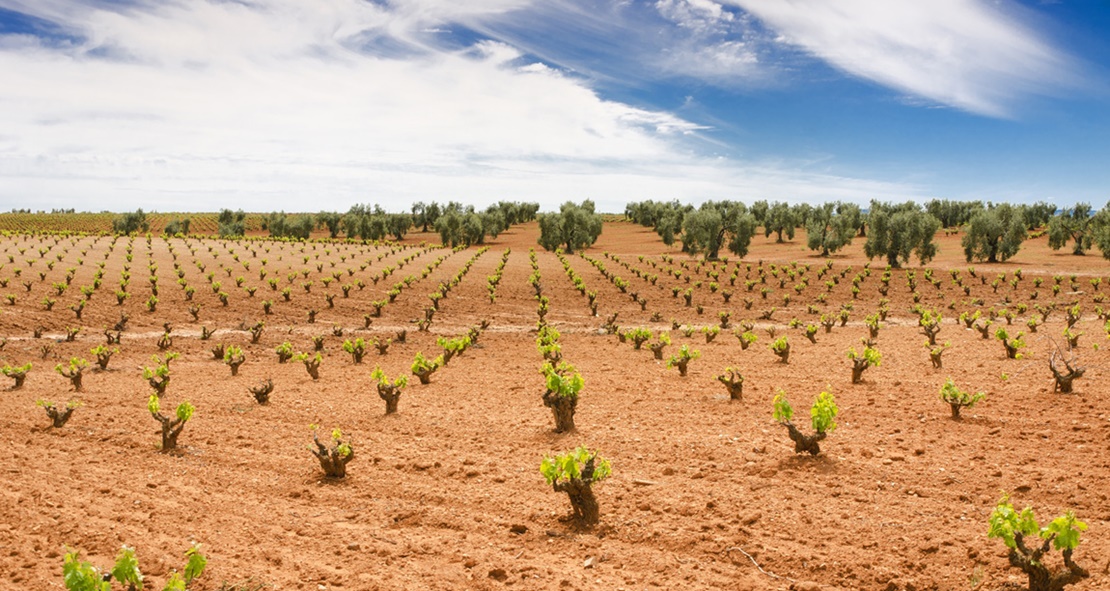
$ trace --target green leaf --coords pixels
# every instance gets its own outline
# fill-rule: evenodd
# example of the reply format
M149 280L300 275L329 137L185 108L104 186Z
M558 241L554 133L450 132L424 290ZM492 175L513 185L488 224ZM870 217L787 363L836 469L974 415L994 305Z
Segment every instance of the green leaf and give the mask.
M786 423L790 422L793 416L793 409L786 397L786 393L780 389L773 400L773 416L776 421L780 423Z
M100 572L89 563L80 560L78 550L65 553L63 568L63 581L67 591L110 591L110 582L102 581Z
M187 562L184 573L185 583L188 584L194 579L200 576L205 570L207 563L207 559L200 551L200 544L196 544L185 552Z
M123 545L117 556L115 564L111 572L111 576L121 583L127 585L132 585L140 590L143 588L143 577L139 569L137 560L134 549Z
M190 402L184 401L176 408L176 417L183 422L187 422L193 415L195 408Z
M839 411L832 394L827 391L822 391L815 400L814 404L811 408L811 420L814 431L818 433L824 433L833 431L837 426L834 419L838 415Z
M1069 510L1062 516L1055 519L1045 528L1041 532L1041 537L1047 539L1054 534L1053 545L1056 550L1067 550L1076 548L1080 542L1080 532L1086 531L1087 525L1083 522L1076 519L1074 513Z
M171 574L162 591L186 591L186 583L184 579L182 579L180 574L175 571Z

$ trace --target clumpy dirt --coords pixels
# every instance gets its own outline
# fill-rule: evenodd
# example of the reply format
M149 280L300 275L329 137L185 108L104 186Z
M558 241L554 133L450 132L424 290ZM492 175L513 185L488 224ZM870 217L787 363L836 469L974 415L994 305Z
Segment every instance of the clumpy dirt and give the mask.
M888 318L874 341L884 357L853 386L846 350L868 334L863 317L878 310L879 261L853 301L851 277L863 271L862 240L833 258L833 275L852 267L820 304L826 281L815 276L825 262L804 249L804 236L784 245L759 237L743 262L730 304L709 289L708 271L638 226L611 222L595 247L585 252L648 301L644 310L577 253L565 259L599 297L599 317L593 317L553 253L537 252L551 323L562 333L563 354L586 378L571 433L557 435L543 397L528 249L536 244L536 224L519 225L494 240L440 306L428 333L415 329L433 291L479 252L419 247L431 234L411 234L402 246L134 239L128 264L125 238L67 238L16 236L0 241L0 293L17 295L14 306L0 299L4 364L34 363L23 389L0 392L0 588L60 590L63 547L79 548L88 560L107 567L122 543L136 547L141 566L158 589L193 541L203 543L210 569L192 588L285 589L844 589L889 590L1008 589L1021 575L1008 567L1002 542L986 539L987 517L1004 490L1021 506L1032 505L1044 523L1070 508L1090 526L1075 557L1092 575L1074 589L1107 588L1110 550L1110 410L1105 330L1093 311L1110 285L1094 291L1088 279L1108 273L1105 260L1054 253L1036 238L1011 263L975 266L987 283L971 278L953 237L942 237L933 288L916 268L922 305L942 312L943 369L933 369L902 269L892 271ZM613 477L594 486L602 515L599 527L582 531L566 521L571 506L538 473L541 457L580 445L596 449L613 463ZM172 378L161 403L165 415L186 399L197 407L172 454L158 452L159 426L146 409L150 389L143 377L167 321L172 327ZM795 423L808 434L808 405L822 389L834 393L841 412L818 457L796 454L785 430L771 419L771 399L781 387L795 404ZM1064 306L1076 300L1083 308L1077 357L1088 369L1071 394L1054 393L1048 360L1064 329ZM1012 332L1026 330L1025 358L1008 360L1001 344L957 323L960 311L1014 310ZM459 336L485 318L491 322L476 344L420 386L408 370L416 351L437 355L436 338ZM52 367L75 356L87 358L122 311L131 318L106 372L86 369L80 394ZM312 425L341 429L356 453L344 480L327 481L311 451ZM668 331L674 342L659 361L598 328L615 311L619 326ZM775 306L771 321L756 321L757 342L743 352L729 328L707 344L703 333L670 329L672 324L708 327L727 309L734 326ZM937 392L947 377L987 397L955 422ZM390 377L410 375L396 414L386 416L370 373L377 365ZM325 343L318 381L298 362L278 363L274 348L286 341L306 353L321 334ZM340 348L344 338L387 338L409 331L382 356L371 348L359 366ZM848 326L818 332L815 345L788 321L812 322L852 302ZM799 294L769 274L790 261L809 266L810 285ZM36 399L82 402L64 428L54 429ZM415 281L365 329L363 315L397 282L411 274ZM247 358L236 376L209 352L216 343L240 346ZM716 378L730 365L745 375L743 401L732 401ZM683 343L701 352L684 379L665 362ZM102 283L78 319L71 309L101 262L105 263ZM780 364L769 349L771 326L793 344L789 364ZM768 272L768 299L744 288L747 264L757 279L760 260ZM173 265L174 254L202 309L194 323ZM1036 305L1061 304L1035 334L1024 328ZM493 304L485 285L507 247L511 253ZM257 405L248 389L269 378L275 383L268 405ZM146 311L151 262L160 286L156 312ZM990 288L995 275L1024 271L1019 287ZM129 263L131 297L117 307L115 292ZM370 277L410 256L410 262L376 285ZM671 294L678 286L694 289L693 308ZM209 286L208 271L229 296L226 308ZM245 330L261 319L267 324L257 345ZM344 298L339 286L359 279L367 284ZM62 296L53 295L70 268L75 276ZM959 269L970 295L953 283L948 269ZM692 275L691 284L661 272L667 267ZM1060 294L1052 294L1053 274L1064 274ZM64 342L66 328L79 326L77 341ZM217 330L210 341L200 341L201 327ZM273 315L262 315L263 299L273 300ZM41 302L48 295L58 302L48 313ZM276 292L258 275L280 280ZM421 270L445 257L424 279Z

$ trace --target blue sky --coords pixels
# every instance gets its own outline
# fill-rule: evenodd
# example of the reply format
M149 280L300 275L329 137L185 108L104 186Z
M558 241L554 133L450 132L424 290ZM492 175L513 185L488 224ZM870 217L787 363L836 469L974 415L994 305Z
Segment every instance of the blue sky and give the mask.
M606 2L591 0L222 0L169 2L142 0L0 0L0 208L209 210L227 206L253 210L344 210L354 203L378 202L395 211L416 200L457 200L481 205L503 199L539 201L547 210L568 199L592 198L607 212L639 199L719 199L808 201L935 198L1106 203L1110 181L1110 2L933 0L676 0Z

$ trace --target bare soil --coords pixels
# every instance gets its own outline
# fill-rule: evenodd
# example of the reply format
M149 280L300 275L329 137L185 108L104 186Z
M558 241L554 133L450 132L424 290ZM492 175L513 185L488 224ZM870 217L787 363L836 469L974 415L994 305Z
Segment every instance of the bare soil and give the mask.
M554 434L551 412L543 406L528 250L536 244L536 224L517 226L494 240L442 303L428 333L415 330L438 284L454 277L478 250L420 249L431 234L412 234L401 247L204 240L133 240L131 263L125 260L129 238L65 238L17 236L0 240L0 293L17 295L14 306L0 300L3 363L35 365L22 389L0 393L0 588L60 590L63 547L78 548L93 563L107 567L122 543L136 547L141 566L157 588L193 541L202 543L210 568L193 590L232 589L250 579L270 589L843 589L888 590L1009 589L1022 581L998 540L987 540L987 518L1004 490L1046 522L1070 508L1090 526L1074 558L1092 574L1074 590L1110 588L1110 409L1106 334L1094 310L1109 284L1093 290L1089 278L1108 275L1104 259L1051 252L1042 238L1029 241L1012 263L974 266L988 284L970 277L955 237L940 237L941 255L932 265L939 291L915 268L922 305L942 312L943 369L932 369L903 270L892 271L888 317L875 341L883 360L853 386L846 351L868 333L863 318L878 309L882 262L876 261L853 301L851 278L864 270L861 240L833 258L832 274L816 279L825 261L804 249L804 235L784 245L760 236L745 261L730 260L719 284L735 293L727 306L697 264L638 225L611 223L586 255L625 280L648 303L644 311L577 253L566 260L599 297L599 317L593 317L554 253L537 252L551 323L561 331L564 357L586 377L572 433ZM594 486L602 523L589 531L568 524L568 497L546 485L538 469L542 456L586 444L612 461L613 477ZM165 415L186 399L197 407L174 453L159 453L159 425L145 408L151 389L142 377L167 321L172 327L172 378L161 404ZM771 419L771 399L780 387L791 397L800 429L809 433L808 406L821 389L831 389L840 405L837 429L821 442L821 455L795 454L786 430ZM1048 359L1064 328L1064 306L1077 300L1083 309L1077 355L1087 370L1072 394L1054 393ZM959 312L1004 308L1017 314L1009 331L1026 330L1025 358L1008 360L1001 344L957 323ZM484 318L491 322L478 343L420 386L408 370L416 351L437 355L436 337L461 335ZM356 453L344 480L326 480L311 450L311 424L341 428ZM707 344L701 331L687 337L670 322L699 328L717 324L717 312L729 310L734 325L775 307L771 321L757 321L758 341L743 352L729 328ZM668 332L674 341L660 362L598 328L615 311L620 325ZM319 381L311 379L300 362L278 363L274 348L285 341L308 353L318 335L325 335ZM947 377L987 398L955 421L937 392ZM370 373L378 365L391 377L410 375L396 414L386 416ZM95 371L94 348L123 311L131 317L107 371ZM344 338L387 338L408 331L383 357L371 348L359 366L340 348ZM850 320L810 342L789 321L813 322L851 302ZM83 402L63 428L54 429L36 399ZM75 356L90 360L79 394L52 367ZM216 343L241 346L247 358L236 377L208 351ZM411 274L417 279L365 329L363 318L396 282ZM729 365L745 376L743 401L732 401L716 378ZM701 352L684 379L665 362L683 343ZM810 285L794 295L799 276L780 287L769 265L785 278L787 261L809 266ZM105 276L78 320L71 309L103 260ZM191 320L169 245L201 307L198 323ZM793 345L789 364L780 364L769 348L771 326ZM506 248L512 251L493 304L485 287ZM745 289L746 273L757 279L760 259L768 272L768 299ZM1036 305L1060 304L1035 334L1024 328ZM276 384L268 405L257 405L248 389L268 377ZM159 304L147 312L149 263L157 265ZM131 297L118 307L114 293L129 263ZM1021 268L1025 279L992 291L991 280ZM691 288L702 313L672 296L671 287ZM370 277L414 254L412 261L375 285ZM824 280L851 268L821 303ZM208 271L229 296L226 308L209 286ZM257 345L245 330L261 319L267 324ZM344 298L338 286L358 279L367 285ZM969 297L954 283L947 269L960 269ZM275 292L258 276L261 267L280 282ZM63 295L53 295L71 267L75 276ZM667 267L692 275L691 284L662 272ZM234 283L237 276L258 290L252 298ZM80 326L76 342L63 342L66 328ZM1053 274L1063 274L1061 293L1052 294ZM273 315L263 316L261 300L273 299ZM217 331L210 341L200 341L201 326ZM726 279L739 262L739 279L729 288ZM420 272L441 257L446 258L424 279ZM48 313L41 302L47 295L58 301Z

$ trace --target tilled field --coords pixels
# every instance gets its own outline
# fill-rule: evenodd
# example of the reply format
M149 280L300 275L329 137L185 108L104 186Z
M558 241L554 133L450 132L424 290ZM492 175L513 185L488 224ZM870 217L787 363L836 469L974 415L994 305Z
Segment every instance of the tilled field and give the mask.
M852 296L853 278L866 272L858 244L820 276L826 260L759 238L747 260L700 266L640 227L608 223L600 243L585 253L535 255L550 325L560 330L563 355L585 377L573 434L555 434L550 410L543 407L530 248L536 240L535 224L514 227L483 251L420 246L431 234L416 234L402 245L15 236L0 240L0 296L0 332L4 364L34 364L23 387L0 395L0 460L6 483L0 493L0 588L60 590L63 547L80 548L86 560L107 567L122 543L136 548L142 566L157 588L193 541L201 543L211 562L194 589L500 589L1004 589L1023 578L1008 566L1001 541L986 539L987 518L1004 490L1046 522L1069 508L1090 526L1075 557L1092 575L1075 590L1110 586L1108 358L1101 297L1110 290L1103 260L1056 255L1034 239L1012 264L977 266L975 277L953 254L957 238L941 239L942 258L930 271L912 267L921 306L941 312L942 369L931 364L904 269L892 270L885 300L889 313L874 340L883 360L853 386L846 351L869 334L864 319L880 310L883 265L875 261ZM568 499L547 486L537 468L543 456L586 444L612 461L613 476L595 486L602 513L600 526L584 531L567 522ZM795 455L785 429L771 419L771 400L779 388L787 392L805 429L810 401L823 389L834 393L841 412L818 457ZM141 371L167 352L176 352L162 412L187 399L197 407L174 453L158 453L159 427L145 407L151 391ZM685 376L599 327L613 313L620 331L641 326L671 335L664 360L685 344L701 352ZM327 481L309 450L311 424L341 428L356 452L346 480ZM1066 310L1078 302L1076 362L1087 368L1072 394L1054 393L1049 357L1063 339ZM85 369L81 393L53 368L100 345L123 312L129 317L107 371ZM486 319L476 344L420 386L408 370L415 354L438 355L437 337L459 337ZM410 378L397 414L387 416L370 375L375 367ZM947 377L987 397L956 422L937 393ZM298 362L279 363L274 348L288 341L296 351L313 352L315 336L324 340L318 381ZM82 401L66 426L54 430L35 400ZM373 348L359 365L340 346L357 337L394 340L383 356ZM459 277L425 332L416 327L439 284ZM716 377L731 365L745 376L743 400L731 401ZM241 346L247 360L235 376L210 350L218 344ZM993 331L1026 332L1022 359L1008 359ZM791 343L789 364L780 363L770 350L771 330ZM258 405L247 390L267 378L276 385L269 404ZM987 339L957 318L979 310L979 325L997 313ZM838 318L829 333L822 325L811 344L803 329L824 315ZM758 340L743 351L733 330L747 320ZM573 284L568 268L597 296L598 316ZM503 276L491 303L487 283L509 250ZM394 285L411 276L410 284L366 321ZM709 342L704 328L720 325L719 312L728 312L730 325ZM122 305L116 305L123 272L130 273ZM1056 303L1032 333L1027 322ZM157 303L150 312L151 274L157 277ZM93 294L76 317L83 286ZM247 329L264 320L257 344ZM628 282L623 292L605 274ZM168 322L171 343L159 349Z

